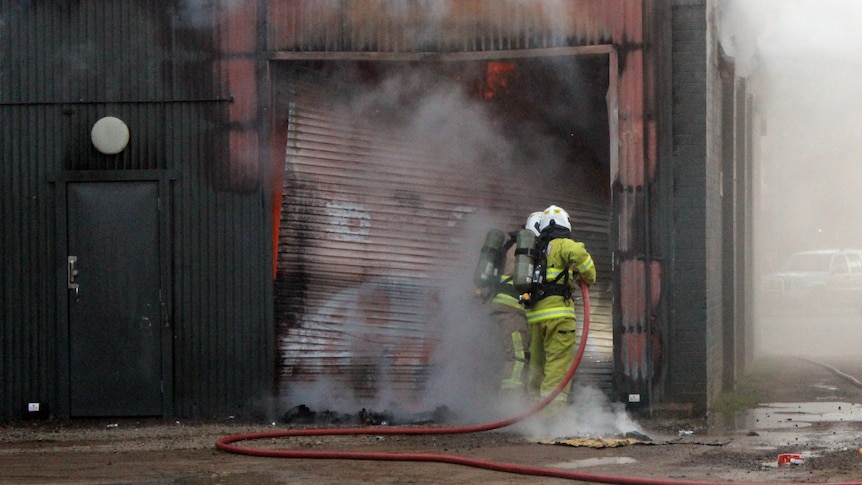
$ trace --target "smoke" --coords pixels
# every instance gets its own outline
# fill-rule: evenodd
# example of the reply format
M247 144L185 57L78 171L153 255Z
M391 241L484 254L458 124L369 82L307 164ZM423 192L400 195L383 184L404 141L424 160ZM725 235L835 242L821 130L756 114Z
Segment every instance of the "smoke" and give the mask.
M574 383L571 388L569 405L560 411L549 413L544 409L535 415L515 425L513 429L527 436L543 440L569 438L606 438L625 435L632 432L642 433L641 428L626 411L623 403L609 401L607 397L601 390L589 385ZM519 403L522 410L529 403Z
M745 77L754 108L753 133L754 263L751 267L757 286L762 276L778 270L792 253L805 250L862 247L862 204L858 203L862 165L858 161L862 140L856 132L862 117L862 95L858 87L858 74L862 68L862 32L855 23L862 13L862 2L847 0L818 1L814 0L725 0L718 8L718 32L722 47L734 59L738 76ZM829 307L836 315L819 313L810 317L793 312L780 318L767 317L759 319L758 338L761 349L770 352L800 352L825 354L857 351L860 334L857 313ZM769 311L764 300L757 294L755 305L759 311Z
M420 408L431 409L443 403L462 421L480 422L494 416L497 371L504 362L498 336L484 304L474 296L472 274L486 231L493 226L511 230L520 224L521 215L502 210L492 211L484 205L484 194L491 190L494 178L486 175L492 170L506 173L513 167L511 142L496 128L492 116L483 105L471 97L465 84L438 67L415 67L387 73L373 88L356 93L348 104L351 117L372 119L376 116L394 139L406 140L423 153L421 158L434 164L441 177L452 177L473 181L476 194L470 207L453 207L445 224L452 233L452 245L439 255L438 263L430 276L442 283L437 294L439 305L428 323L437 340L425 391L417 401ZM405 221L403 231L410 231L409 221Z
M754 130L757 170L764 176L755 190L760 189L763 241L767 251L777 244L785 246L784 250L777 250L775 266L792 252L823 247L846 247L862 245L862 225L856 222L862 214L854 199L859 187L855 182L862 173L862 166L855 161L862 144L854 130L862 114L859 109L862 99L857 86L858 73L862 63L862 34L852 21L862 13L862 3L850 0L825 2L811 0L754 2L730 0L722 5L719 29L723 48L736 62L738 75L747 77L757 112Z
M397 237L440 245L422 232L425 227L437 225L436 231L449 235L449 244L430 253L434 264L421 272L393 269L386 281L371 280L342 290L302 322L305 331L341 332L327 344L349 374L362 366L372 393L358 394L353 383L337 376L322 375L313 383L291 382L281 409L301 404L346 414L364 408L402 416L446 406L460 421L481 422L494 415L494 395L499 383L495 378L503 359L499 338L484 303L473 295L472 274L487 229L496 226L508 231L517 228L532 208L522 214L483 207L490 189L485 175L493 166L502 172L510 161L510 142L493 128L493 121L483 106L471 98L464 85L443 73L419 67L373 74L373 81L359 82L326 99L323 109L332 110L336 119L355 120L362 129L386 134L387 144L401 146L404 154L394 155L383 147L377 162L384 171L388 157L415 157L417 174L394 187L371 181L362 191L376 201L391 199L394 190L401 208L393 208L385 219L367 218L348 224L357 245L377 237ZM388 371L396 367L422 367L417 351L423 333L431 348L427 364L430 374L410 380L424 380L423 389L406 389L403 375L400 382ZM446 179L471 180L477 196L450 202L438 197L425 201L428 186L451 184ZM369 299L362 287L375 283L377 294L387 297L388 310L379 305L363 315ZM303 348L314 343L294 337L296 344L283 340L280 346L299 350L286 352L289 366L291 354L308 355ZM430 300L427 322L411 322L408 317ZM330 82L355 78L357 71L330 73ZM354 205L353 214L365 203L364 196L338 203ZM327 274L325 263L315 270ZM409 257L395 268L411 262Z
M409 397L385 387L385 375L380 375L380 393L365 399L346 389L342 380L322 378L312 385L291 384L285 407L303 403L344 413L363 407L402 413L425 411L444 405L462 422L486 422L527 408L501 403L497 395L503 356L498 330L489 317L487 307L473 295L472 274L485 234L490 227L508 231L521 228L528 214L577 193L578 202L599 200L607 205L610 169L606 94L608 74L606 65L588 65L588 72L580 72L584 60L519 59L517 77L519 84L504 94L505 86L491 86L488 62L368 63L306 63L297 67L296 82L300 89L329 89L315 100L314 109L357 128L357 145L366 148L370 137L381 154L365 154L374 170L392 170L386 160L415 160L415 169L394 189L379 182L363 187L375 202L391 199L400 206L385 213L387 220L368 219L370 237L403 237L408 240L433 242L441 234L448 234L445 246L434 249L427 273L392 274L424 282L433 281L427 288L439 302L425 326L434 345L424 389ZM429 40L440 34L438 25L458 2L433 2L428 21L415 28L427 30ZM620 415L606 403L583 402L594 414L591 421L608 427L619 426ZM469 180L467 196L445 197L447 187L464 185ZM361 333L361 321L347 314L351 334ZM395 314L384 326L403 325ZM332 308L351 308L356 302L343 301ZM398 2L392 2L390 15L399 14ZM421 233L436 220L431 236ZM574 419L570 424L583 429L587 424ZM343 351L336 357L349 359L352 351ZM327 275L325 264L314 270ZM357 196L357 206L365 202ZM281 348L292 344L284 340Z
M424 331L434 343L423 390L405 393L393 388L386 374L395 353L380 338L369 340L369 354L379 358L365 367L374 368L376 391L373 396L359 396L343 380L322 375L314 384L291 383L282 408L303 404L344 413L362 408L391 411L398 415L427 411L444 404L462 422L487 422L523 409L502 405L497 395L504 356L499 331L488 314L488 306L474 295L472 275L486 232L491 228L510 231L521 228L529 213L544 208L550 201L537 201L522 178L511 174L529 167L541 167L540 178L531 173L535 188L546 177L554 187L578 176L553 168L572 163L556 144L549 143L540 151L530 146L532 157L518 163L516 154L523 145L554 137L541 131L541 125L520 122L517 138L503 131L505 114L493 113L476 93L470 79L482 79L484 64L461 63L444 66L400 66L396 69L351 66L323 67L320 72L302 73L319 81L324 70L328 81L341 87L336 96L323 97L318 110L331 110L339 120L359 120L362 131L385 134L387 145L400 145L415 161L416 176L400 181L397 191L401 207L379 221L374 214L348 225L352 228L362 227L365 233L351 232L359 244L364 237L397 237L437 244L421 231L436 219L439 233L448 235L448 244L432 251L433 263L426 273L392 273L392 278L412 279L414 285L429 281L428 286L415 288L417 292L433 292L437 303L423 327L406 325L403 318L414 309L404 303L404 296L392 299L390 313L376 312L377 323L371 325L354 310L366 301L358 287L349 287L304 320L302 326L311 333L325 330L314 321L334 322L339 330L351 336L380 332L380 328L402 329L403 333ZM453 186L453 180L469 181L471 195L450 201L427 193L429 185ZM365 189L373 200L388 200L394 188L371 182ZM343 345L331 354L347 362L356 362L356 349ZM308 355L304 341L293 344L283 339L279 347L294 346L284 354ZM386 170L385 159L399 156L385 150L378 156L368 156ZM356 213L365 198L355 199ZM327 275L325 264L315 270ZM522 120L519 112L507 116ZM515 191L516 182L525 186ZM330 308L333 315L321 315ZM534 103L542 102L535 93ZM504 207L498 201L505 198Z
M464 84L452 79L437 69L415 67L390 73L371 90L361 92L351 98L348 108L350 117L370 119L379 118L382 112L389 129L401 139L409 140L425 151L427 157L463 170L481 166L491 161L501 170L500 164L511 163L511 144L495 127L495 123L487 109L471 98ZM481 182L484 177L476 177L477 182Z
M463 264L447 269L444 280L450 283L442 290L440 313L435 316L439 323L439 342L432 363L434 371L429 377L424 398L426 408L442 403L451 408L459 420L466 422L485 422L498 416L496 409L496 398L499 385L499 371L503 364L503 356L497 329L489 317L486 306L474 296L471 280L477 251L460 251L463 255L458 258ZM480 231L477 223L466 237L471 240L484 236L484 230Z

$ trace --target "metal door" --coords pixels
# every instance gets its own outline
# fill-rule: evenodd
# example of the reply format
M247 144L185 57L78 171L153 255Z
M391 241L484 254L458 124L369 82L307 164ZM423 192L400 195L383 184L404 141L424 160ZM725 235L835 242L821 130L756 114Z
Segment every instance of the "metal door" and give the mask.
M162 384L159 236L159 183L155 181L124 181L120 182L79 182L67 184L67 290L69 294L69 371L70 415L75 416L150 416L163 415Z

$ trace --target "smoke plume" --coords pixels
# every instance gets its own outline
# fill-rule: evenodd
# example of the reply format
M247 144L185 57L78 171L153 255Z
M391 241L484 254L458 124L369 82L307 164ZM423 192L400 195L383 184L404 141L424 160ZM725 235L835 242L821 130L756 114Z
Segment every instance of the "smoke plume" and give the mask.
M862 3L852 0L817 1L813 0L727 0L718 4L718 31L723 50L734 59L737 75L745 78L754 109L752 139L754 215L754 260L750 267L756 288L754 304L761 317L758 322L757 344L767 352L804 352L816 354L857 353L861 337L857 310L831 307L815 313L807 302L800 302L799 310L776 318L759 292L762 276L779 270L792 253L808 250L862 247L862 206L857 199L862 169L857 157L862 149L862 138L856 133L862 113L862 95L858 87L858 74L862 68L862 32L855 23L862 15Z

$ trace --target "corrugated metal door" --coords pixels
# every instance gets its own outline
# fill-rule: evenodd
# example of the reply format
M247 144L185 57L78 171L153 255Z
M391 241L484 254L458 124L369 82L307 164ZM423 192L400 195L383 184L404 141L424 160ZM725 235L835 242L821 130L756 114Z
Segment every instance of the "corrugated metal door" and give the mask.
M440 288L457 283L449 279L458 264L474 264L480 247L471 247L467 256L460 254L471 231L483 233L500 221L477 218L486 208L513 216L501 229L512 230L530 213L553 203L566 207L572 216L576 238L585 242L599 266L601 282L591 290L592 323L587 354L579 375L607 390L612 386L613 346L610 292L609 207L579 200L577 191L548 189L562 183L550 174L516 182L503 170L471 168L434 157L435 150L405 136L388 121L352 117L336 102L339 87L296 82L289 88L289 127L280 236L276 306L279 353L278 369L282 391L292 383L336 379L350 387L358 396L373 397L383 385L402 394L422 390L438 335L435 320L440 311ZM468 227L470 221L482 221L481 229Z

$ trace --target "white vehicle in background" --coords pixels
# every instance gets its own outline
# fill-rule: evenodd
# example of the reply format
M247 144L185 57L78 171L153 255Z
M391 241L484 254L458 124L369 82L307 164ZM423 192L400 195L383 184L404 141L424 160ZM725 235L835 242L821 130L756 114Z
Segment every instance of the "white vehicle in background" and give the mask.
M761 307L767 314L786 313L827 313L850 308L862 309L862 250L851 249L806 251L793 254L780 270L766 275L762 278L761 293Z

